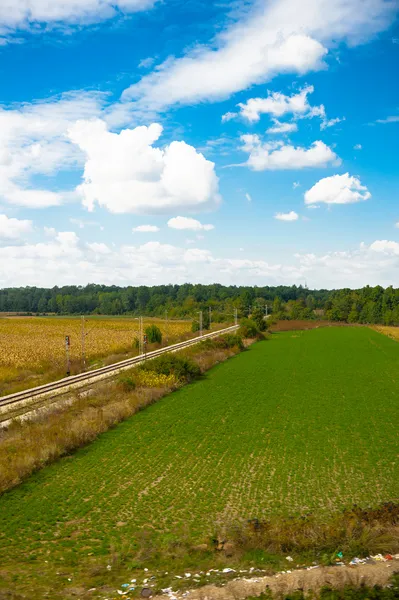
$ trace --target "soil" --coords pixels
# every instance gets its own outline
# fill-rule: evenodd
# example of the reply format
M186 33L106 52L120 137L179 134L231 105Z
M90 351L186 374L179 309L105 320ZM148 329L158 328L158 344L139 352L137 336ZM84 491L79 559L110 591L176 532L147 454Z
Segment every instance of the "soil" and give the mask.
M177 592L171 596L167 594L154 597L153 600L168 600L172 597L179 598L187 597L191 600L244 600L251 596L256 597L269 590L277 597L286 595L296 590L311 591L316 592L325 586L336 588L341 588L347 585L358 586L363 584L370 587L377 585L386 586L394 573L399 571L399 558L391 561L353 566L346 565L342 566L319 567L309 570L305 569L295 570L290 573L286 573L263 577L249 578L238 578L229 582L223 587L218 587L214 585L209 585L186 592Z

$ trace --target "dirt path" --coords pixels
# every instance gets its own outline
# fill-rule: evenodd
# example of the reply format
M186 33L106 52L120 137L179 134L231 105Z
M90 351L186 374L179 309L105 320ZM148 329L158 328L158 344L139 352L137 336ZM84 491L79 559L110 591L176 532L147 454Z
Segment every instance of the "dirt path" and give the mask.
M386 586L394 572L399 572L399 557L391 561L351 566L318 567L310 570L305 569L297 570L287 573L271 576L252 578L238 578L229 582L223 587L209 585L186 592L170 592L154 597L153 600L167 600L185 598L192 600L244 600L250 596L258 596L263 592L269 590L277 596L287 594L299 589L306 591L318 591L324 586L339 588L349 585L358 586L362 584L369 586L379 585Z

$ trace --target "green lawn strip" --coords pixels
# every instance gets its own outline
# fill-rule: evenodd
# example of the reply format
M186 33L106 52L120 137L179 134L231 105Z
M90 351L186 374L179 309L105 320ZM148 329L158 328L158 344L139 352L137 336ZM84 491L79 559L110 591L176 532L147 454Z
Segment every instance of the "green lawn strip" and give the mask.
M8 585L11 572L16 588L44 591L52 577L79 580L79 573L87 572L93 560L115 554L133 555L146 546L159 549L183 538L200 544L224 525L238 518L267 518L277 515L298 515L311 511L322 516L356 503L364 506L398 498L397 445L399 353L396 342L367 328L327 328L319 330L274 334L271 341L255 344L248 351L212 369L206 377L168 396L102 436L94 443L34 475L27 482L0 498L0 561ZM105 572L104 583L113 575Z

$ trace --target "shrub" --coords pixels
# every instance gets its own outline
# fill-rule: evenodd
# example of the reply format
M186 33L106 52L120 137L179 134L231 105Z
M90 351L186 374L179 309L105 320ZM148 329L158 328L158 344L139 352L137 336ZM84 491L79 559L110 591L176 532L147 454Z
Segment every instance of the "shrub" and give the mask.
M206 350L219 349L228 349L236 347L240 350L244 350L244 346L241 335L235 334L226 334L216 338L209 338L201 342L201 347Z
M242 337L247 338L257 338L260 333L259 329L256 322L251 319L245 318L240 321L240 328L238 332Z
M263 309L259 307L256 307L253 311L251 317L252 320L256 323L258 330L262 332L266 330L268 325L266 319L265 321L265 317Z
M169 375L174 375L177 380L184 381L189 381L194 379L200 375L201 373L199 366L191 359L183 355L171 354L167 353L149 361L138 368L141 370L152 371L158 374Z
M138 369L135 375L136 384L139 386L154 388L172 387L176 386L178 382L174 374L164 375L166 374L160 374L153 371L142 370Z
M157 326L153 324L145 329L145 334L147 335L147 339L148 343L162 343L162 334L161 330Z
M121 388L125 391L127 392L132 391L136 388L136 384L134 379L130 376L122 375L120 375L118 379L118 383Z

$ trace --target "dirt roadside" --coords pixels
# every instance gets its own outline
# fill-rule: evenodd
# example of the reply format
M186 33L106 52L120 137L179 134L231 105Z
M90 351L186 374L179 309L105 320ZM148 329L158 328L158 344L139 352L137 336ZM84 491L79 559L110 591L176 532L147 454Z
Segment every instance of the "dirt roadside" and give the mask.
M248 578L238 578L231 581L222 587L210 585L184 592L169 592L152 598L155 600L168 600L186 598L193 600L244 600L251 596L258 596L263 592L270 591L277 597L291 593L296 590L301 589L305 592L310 591L316 592L325 586L336 588L341 588L347 585L359 586L363 584L371 587L375 585L386 586L393 574L399 571L399 559L371 564L364 564L353 566L347 566L318 567L310 570L305 569L295 570L290 573L284 573L271 576Z

